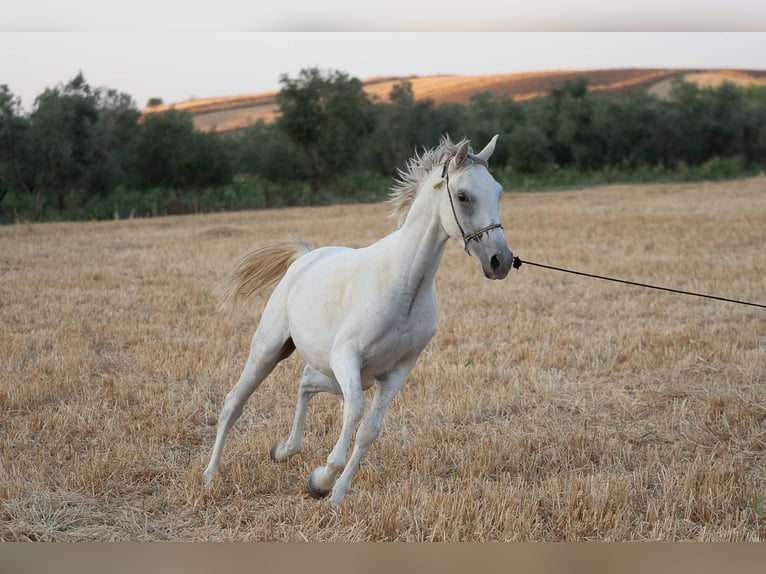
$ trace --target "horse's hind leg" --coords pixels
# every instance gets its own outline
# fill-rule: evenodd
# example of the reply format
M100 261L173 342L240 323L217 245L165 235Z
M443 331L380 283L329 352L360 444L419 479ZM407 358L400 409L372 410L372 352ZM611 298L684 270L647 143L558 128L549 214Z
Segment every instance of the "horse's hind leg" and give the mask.
M337 382L307 365L304 370L303 376L299 386L297 403L295 416L291 432L286 442L279 442L273 445L270 451L270 456L273 461L280 462L302 451L302 440L306 415L309 402L314 395L319 392L328 392L334 394L341 394L341 389Z
M226 396L219 418L216 438L209 464L204 473L204 485L208 485L218 469L223 449L224 442L229 431L241 414L247 400L276 365L280 361L290 355L295 348L292 340L286 332L275 336L272 329L267 329L273 332L267 335L262 328L263 320L252 339L249 357L237 383Z

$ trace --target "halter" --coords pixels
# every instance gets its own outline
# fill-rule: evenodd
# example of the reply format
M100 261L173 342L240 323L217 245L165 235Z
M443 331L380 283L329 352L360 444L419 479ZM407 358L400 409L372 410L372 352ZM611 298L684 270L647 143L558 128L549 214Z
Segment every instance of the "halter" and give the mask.
M483 234L495 228L503 228L500 223L494 223L468 234L466 234L458 218L451 192L449 186L449 164L453 156L449 156L443 165L442 178L446 183L447 194L449 199L454 218L464 242L464 250L468 253L469 240L479 240ZM488 169L488 162L482 158L470 155L470 159Z

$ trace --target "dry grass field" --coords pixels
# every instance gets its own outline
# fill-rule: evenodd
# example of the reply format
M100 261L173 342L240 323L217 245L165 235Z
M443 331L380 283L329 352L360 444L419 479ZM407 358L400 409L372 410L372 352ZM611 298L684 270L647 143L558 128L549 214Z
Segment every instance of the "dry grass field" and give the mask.
M766 71L654 69L603 69L599 70L568 70L470 76L446 75L400 78L371 78L364 81L364 90L372 99L386 101L393 87L405 79L410 82L416 100L430 99L437 103L452 102L467 104L472 96L483 91L510 96L516 101L526 101L547 95L552 88L567 81L583 77L588 79L589 89L595 93L621 93L642 89L661 97L667 97L676 77L708 87L717 86L727 80L741 86L766 83ZM275 91L255 94L199 99L161 105L144 109L141 113L148 114L175 109L191 113L197 130L225 132L246 128L260 121L272 122L279 114Z
M238 377L261 304L234 318L219 314L210 291L236 255L276 234L292 231L315 244L365 245L390 231L386 205L374 204L91 223L19 224L0 228L0 539L8 541L143 540L388 540L411 541L564 540L706 540L751 541L766 539L766 310L617 285L525 266L501 282L489 282L456 242L448 248L439 274L440 328L405 387L388 410L380 438L369 451L339 513L304 494L308 473L324 461L340 429L340 398L320 394L310 406L304 451L283 465L270 462L267 450L289 433L301 364L296 355L281 364L253 397L229 437L220 472L207 493L200 486L223 397ZM766 301L766 177L726 183L605 187L572 191L505 195L502 207L508 241L521 258L760 302Z

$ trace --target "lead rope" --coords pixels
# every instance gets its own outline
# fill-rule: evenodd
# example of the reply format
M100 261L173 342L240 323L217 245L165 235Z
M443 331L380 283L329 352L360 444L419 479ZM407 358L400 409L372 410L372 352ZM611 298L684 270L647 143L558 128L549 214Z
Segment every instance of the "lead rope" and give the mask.
M713 295L699 293L666 287L637 282L577 271L559 267L523 260L516 256L513 261L513 268L517 269L521 267L522 263L529 265L562 272L593 278L647 288L698 297L728 302L738 304L762 308L766 308L766 305L752 302L734 299Z

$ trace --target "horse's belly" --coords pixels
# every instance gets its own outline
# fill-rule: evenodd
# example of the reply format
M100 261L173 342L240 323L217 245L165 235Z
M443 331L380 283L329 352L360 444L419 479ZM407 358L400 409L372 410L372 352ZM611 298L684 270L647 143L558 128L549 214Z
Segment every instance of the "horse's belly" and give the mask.
M297 329L291 335L301 358L317 370L330 377L334 377L330 363L333 349L351 347L358 351L362 367L361 376L363 383L367 383L388 373L398 365L401 361L420 354L432 337L435 329L419 324L415 329L403 331L394 328L375 337L370 337L370 333L362 330L354 334L347 333L339 334L330 330L317 330Z
M293 319L290 326L291 336L298 352L303 360L315 369L329 377L333 377L330 361L331 353L336 336L337 330L331 322L314 320L315 316L302 315Z

